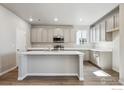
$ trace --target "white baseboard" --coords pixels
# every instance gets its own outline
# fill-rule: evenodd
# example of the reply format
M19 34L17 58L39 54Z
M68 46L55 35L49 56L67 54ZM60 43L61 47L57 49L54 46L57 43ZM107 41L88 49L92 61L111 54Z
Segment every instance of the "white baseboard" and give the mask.
M13 67L7 70L0 73L0 77L1 76L15 69L16 68L18 67L16 66Z

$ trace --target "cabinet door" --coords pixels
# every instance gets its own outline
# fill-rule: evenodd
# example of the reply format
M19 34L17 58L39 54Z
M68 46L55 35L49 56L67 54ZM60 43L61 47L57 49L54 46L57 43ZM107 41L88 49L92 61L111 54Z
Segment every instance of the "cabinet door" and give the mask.
M41 42L41 29L39 28L32 28L31 33L31 42Z
M45 27L42 31L42 42L48 42L48 32L46 28Z
M70 38L71 40L70 33L70 29L65 29L63 30L64 34L64 42L67 42L65 43L69 42L68 43L71 42Z
M70 31L71 43L76 43L76 31L74 29L70 29Z
M106 32L111 32L113 30L114 26L114 16L113 15L109 17L106 21Z
M59 35L63 36L63 29L61 28L55 28L54 31L54 36Z
M105 41L105 21L104 21L102 22L101 22L100 26L101 36L100 34L101 41Z
M116 12L114 16L114 28L117 29L119 28L119 12Z
M93 35L92 37L93 33L93 29L91 27L90 32L90 41L92 44L93 40Z
M36 42L36 30L37 29L33 28L31 30L31 37L30 35L31 39L31 42Z
M94 55L93 51L90 51L90 61L95 64L94 60L94 56L93 53Z
M94 54L95 54L94 58L95 60L95 64L100 67L100 56L99 52L95 52Z
M92 34L93 43L94 42L96 42L96 37L95 39L96 35L95 27L93 27Z
M95 42L99 42L100 40L100 25L99 24L95 26Z
M38 35L36 35L37 41L38 42L42 42L42 38L43 30L42 28L37 28L36 34Z
M48 29L47 33L48 31L48 42L53 42L53 31L55 30L51 29Z

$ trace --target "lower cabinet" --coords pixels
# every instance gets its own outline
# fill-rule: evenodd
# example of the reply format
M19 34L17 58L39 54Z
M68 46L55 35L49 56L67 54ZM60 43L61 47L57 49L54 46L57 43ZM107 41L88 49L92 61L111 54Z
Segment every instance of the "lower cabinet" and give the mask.
M101 68L102 69L112 69L112 52L104 52L94 51L90 51L90 61L94 64Z

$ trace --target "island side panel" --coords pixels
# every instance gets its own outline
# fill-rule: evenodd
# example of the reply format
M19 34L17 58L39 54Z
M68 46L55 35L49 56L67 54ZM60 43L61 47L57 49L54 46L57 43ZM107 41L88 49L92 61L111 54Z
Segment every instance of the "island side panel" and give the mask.
M64 75L71 76L78 76L79 62L79 60L78 55L50 55L52 56L48 55L28 55L28 74L31 75L47 76L66 76Z

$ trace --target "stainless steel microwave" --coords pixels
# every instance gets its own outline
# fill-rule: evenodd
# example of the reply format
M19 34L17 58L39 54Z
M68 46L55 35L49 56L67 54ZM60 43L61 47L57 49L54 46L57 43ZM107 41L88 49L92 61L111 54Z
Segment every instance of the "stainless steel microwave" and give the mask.
M56 43L64 43L64 37L62 36L58 35L53 37L53 42Z

